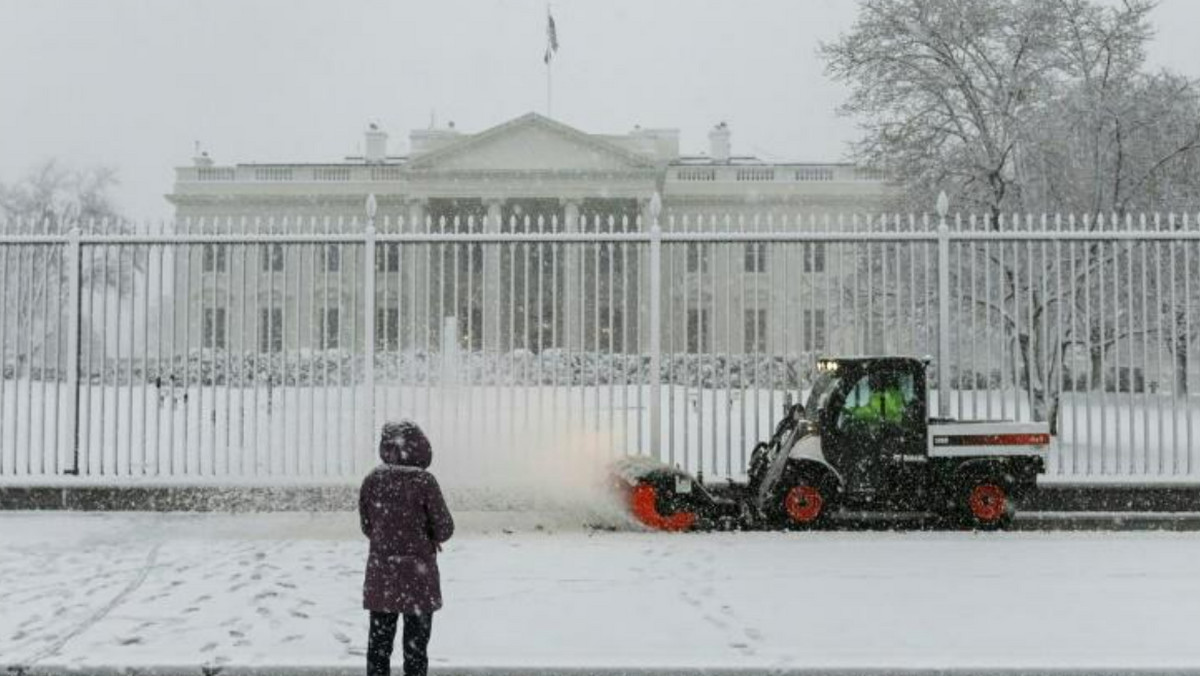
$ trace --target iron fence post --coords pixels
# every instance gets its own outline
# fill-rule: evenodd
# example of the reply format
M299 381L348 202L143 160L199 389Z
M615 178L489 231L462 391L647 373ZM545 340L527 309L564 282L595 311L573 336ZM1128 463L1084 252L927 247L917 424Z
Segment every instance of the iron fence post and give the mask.
M652 197L649 209L650 221L650 250L649 254L650 296L649 300L650 344L650 371L649 375L650 393L650 445L651 455L659 461L663 461L661 438L662 399L661 356L662 324L661 320L662 268L662 232L659 220L662 205L660 195L656 192Z
M949 367L950 349L950 297L949 256L950 233L946 218L949 206L947 194L943 192L938 196L937 207L939 222L937 233L938 281L938 334L937 363L938 385L938 417L949 418L950 388Z
M72 465L64 470L64 474L76 475L80 473L79 453L80 449L80 426L79 414L80 392L80 376L79 372L81 341L81 248L79 227L76 225L70 229L67 247L68 296L67 303L67 363L66 376L68 390L66 420L70 428L67 438L71 443Z
M367 221L364 240L363 282L364 286L363 302L364 348L364 382L367 400L366 422L362 424L365 434L364 442L358 445L359 449L370 449L373 437L376 417L375 366L375 353L376 255L376 238L375 217L377 209L377 203L374 193L367 196L366 207ZM359 450L356 457L364 458L364 450ZM359 466L358 470L362 472L366 468Z

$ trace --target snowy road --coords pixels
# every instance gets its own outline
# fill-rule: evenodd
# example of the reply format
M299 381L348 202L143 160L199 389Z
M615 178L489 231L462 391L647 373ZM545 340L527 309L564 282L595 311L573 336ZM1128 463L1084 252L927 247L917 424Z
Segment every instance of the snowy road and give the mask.
M663 535L588 531L527 516L460 514L462 530L441 558L448 606L436 619L432 651L435 667L685 667L806 669L819 667L968 668L1200 668L1200 533L876 533ZM304 666L360 668L364 660L366 620L358 594L366 548L351 514L200 515L0 513L0 666L123 667L155 665Z

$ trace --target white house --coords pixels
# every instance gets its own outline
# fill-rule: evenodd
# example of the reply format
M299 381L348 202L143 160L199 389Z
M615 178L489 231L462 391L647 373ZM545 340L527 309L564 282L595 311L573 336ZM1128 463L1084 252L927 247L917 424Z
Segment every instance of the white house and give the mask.
M639 129L616 135L586 133L533 112L477 133L465 133L453 127L411 131L407 155L390 155L388 134L373 125L365 132L365 154L337 163L217 164L205 155L177 171L172 201L180 227L192 232L363 232L366 195L374 194L378 205L375 226L378 233L555 232L625 232L648 229L650 197L661 194L664 231L787 230L811 227L827 214L879 212L889 191L879 176L849 164L774 163L732 153L731 130L724 122L711 129L707 155L682 155L678 129ZM395 350L436 344L446 317L456 317L462 346L478 350L540 349L564 346L628 353L646 345L645 250L622 245L524 246L383 244L377 256L375 328L378 348ZM200 313L192 328L197 345L262 348L346 346L363 326L354 297L361 246L287 245L280 248L201 246L176 265L176 288L188 288ZM785 265L799 266L787 283L821 286L828 277L824 246L811 245L789 264L785 253L739 245L670 245L664 254L666 350L695 352L776 350L799 321L811 344L791 348L822 349L827 339L823 309L785 319L766 297ZM239 283L245 265L254 267L254 284ZM248 292L254 296L251 313L236 312Z

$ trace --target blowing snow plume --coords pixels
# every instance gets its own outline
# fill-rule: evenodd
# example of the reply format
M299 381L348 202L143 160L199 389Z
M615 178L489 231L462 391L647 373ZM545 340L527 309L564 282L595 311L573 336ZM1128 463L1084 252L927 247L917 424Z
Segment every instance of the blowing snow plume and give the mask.
M620 440L628 438L619 422L610 426L607 411L579 412L580 393L562 392L544 393L540 407L537 402L538 393L530 392L528 408L522 394L475 388L443 393L429 408L429 420L418 419L429 433L434 449L433 470L456 509L495 511L534 511L552 513L577 524L623 527L630 522L609 488L610 465L629 451ZM596 415L603 416L602 424L597 424Z

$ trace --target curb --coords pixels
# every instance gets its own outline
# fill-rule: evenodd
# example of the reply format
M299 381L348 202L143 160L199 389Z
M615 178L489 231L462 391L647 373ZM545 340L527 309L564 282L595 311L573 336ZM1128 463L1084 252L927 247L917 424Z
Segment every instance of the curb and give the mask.
M16 510L198 512L305 512L352 511L357 508L357 485L322 484L291 486L237 485L231 486L177 485L149 485L85 486L0 484L0 510ZM1165 516L1169 515L1200 514L1200 485L1109 485L1047 484L1030 496L1021 511L1028 516L1043 513L1131 513ZM534 500L524 491L446 489L447 498L452 507L467 507L487 511L502 510L555 509L554 500Z
M765 675L776 676L1200 676L1200 667L994 667L896 668L882 667L726 668L676 667L460 667L431 667L428 672L433 676L757 676ZM83 667L6 667L9 676L361 676L364 667L332 666L261 666L257 667L164 665L120 668L111 666Z

